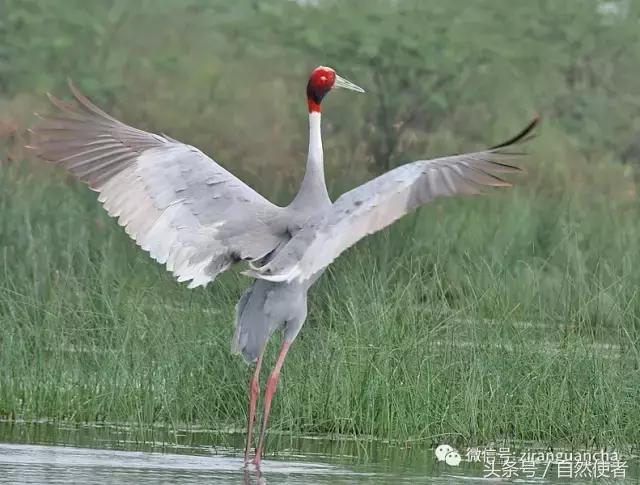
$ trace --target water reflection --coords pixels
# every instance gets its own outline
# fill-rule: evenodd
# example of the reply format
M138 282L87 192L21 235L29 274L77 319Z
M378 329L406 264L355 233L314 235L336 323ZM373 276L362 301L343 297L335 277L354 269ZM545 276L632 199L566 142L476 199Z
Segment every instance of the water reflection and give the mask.
M273 482L281 483L284 478L287 483L353 483L374 475L361 473L334 466L307 462L280 462L266 461L259 471L254 468L243 468L243 459L238 456L201 456L89 449L61 446L0 444L0 483L52 484L83 483L108 484L125 483L143 484L160 483L194 484L209 483L235 483L260 484Z
M426 448L393 447L381 444L342 440L304 439L275 435L270 437L272 448L282 450L276 455L267 456L258 471L251 465L245 469L243 461L243 435L217 430L174 431L160 428L139 430L126 426L110 426L63 427L46 424L0 423L0 483L49 484L88 483L102 485L128 484L196 484L213 483L246 484L352 484L423 483L434 484L485 483L482 464L464 462L455 468L435 461L433 450ZM539 479L527 480L519 477L511 481L521 483L562 483L578 485L594 482L580 479ZM613 480L607 483L624 484L639 484L637 463L631 463L625 480Z

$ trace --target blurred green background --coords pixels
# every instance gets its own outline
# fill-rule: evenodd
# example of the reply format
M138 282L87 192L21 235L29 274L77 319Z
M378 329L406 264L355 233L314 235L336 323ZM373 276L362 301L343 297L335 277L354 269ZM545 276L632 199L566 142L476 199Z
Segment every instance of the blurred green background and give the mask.
M444 436L471 444L493 439L521 439L592 446L640 442L640 325L637 182L640 157L640 3L631 1L566 0L506 1L370 1L70 0L63 2L4 0L0 1L0 359L0 415L11 418L128 422L241 427L245 418L247 367L228 353L234 304L248 280L232 272L205 290L190 291L174 282L104 215L93 194L60 172L30 158L24 147L34 111L47 112L46 91L66 98L68 77L103 108L129 124L194 144L278 203L287 203L303 175L308 133L304 88L313 67L326 64L367 90L367 95L333 92L324 103L323 131L328 185L333 195L403 162L484 147L514 135L536 112L544 118L539 137L528 145L527 174L516 179L520 188L486 198L439 201L364 242L341 257L312 293L309 320L285 366L284 384L275 402L273 427L294 432L347 434L435 444Z
M328 98L324 130L330 168L337 178L366 170L377 173L395 164L452 148L470 148L503 138L537 112L545 117L545 137L580 159L634 164L640 156L638 122L640 47L638 41L638 4L634 2L584 0L519 2L471 1L306 1L232 2L211 0L93 1L71 0L59 3L30 0L3 0L0 21L0 89L4 119L21 121L31 113L26 104L40 108L46 91L64 95L66 78L71 78L98 103L136 126L162 131L198 146L217 159L262 179L272 173L290 191L296 186L303 165L307 136L304 88L309 71L318 64L330 65L368 90L366 97L341 93Z

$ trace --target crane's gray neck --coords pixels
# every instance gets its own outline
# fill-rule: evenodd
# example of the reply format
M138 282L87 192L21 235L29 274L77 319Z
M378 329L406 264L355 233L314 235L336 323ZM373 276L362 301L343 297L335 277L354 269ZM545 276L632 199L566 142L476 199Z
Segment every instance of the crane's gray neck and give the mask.
M299 191L291 205L301 207L312 207L319 204L326 205L331 203L326 186L324 174L323 153L321 134L321 113L313 111L309 113L309 148L308 157L305 175Z

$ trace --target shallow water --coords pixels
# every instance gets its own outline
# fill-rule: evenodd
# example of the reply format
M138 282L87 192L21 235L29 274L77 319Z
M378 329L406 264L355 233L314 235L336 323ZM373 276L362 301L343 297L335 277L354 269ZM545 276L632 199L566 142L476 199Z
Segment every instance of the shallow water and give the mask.
M435 460L434 450L420 447L393 447L385 444L311 438L293 438L275 435L269 441L280 452L266 457L259 472L252 467L244 470L241 449L243 434L206 430L174 431L159 428L142 431L123 425L81 426L57 426L45 423L0 423L0 483L33 484L81 483L92 484L193 484L216 483L358 484L417 483L433 484L486 483L501 480L486 478L488 467L482 462L467 462L462 449L463 461L457 467ZM555 464L550 467L545 478L527 478L522 474L509 480L516 483L560 483L575 484L598 483L640 484L637 456L629 456L624 471L625 478L598 479L570 477L559 478ZM538 472L545 468L541 463Z

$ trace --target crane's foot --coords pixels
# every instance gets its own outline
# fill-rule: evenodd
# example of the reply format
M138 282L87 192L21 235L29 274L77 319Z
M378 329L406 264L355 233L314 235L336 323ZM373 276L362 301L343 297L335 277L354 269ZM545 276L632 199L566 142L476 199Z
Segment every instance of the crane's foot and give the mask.
M256 468L259 468L261 463L261 456L257 454L256 455L251 461L252 464L256 466Z

